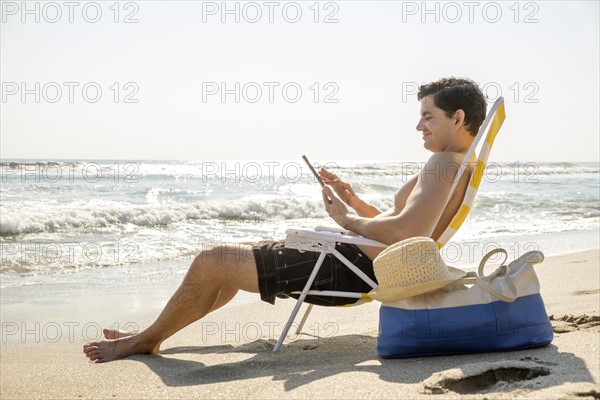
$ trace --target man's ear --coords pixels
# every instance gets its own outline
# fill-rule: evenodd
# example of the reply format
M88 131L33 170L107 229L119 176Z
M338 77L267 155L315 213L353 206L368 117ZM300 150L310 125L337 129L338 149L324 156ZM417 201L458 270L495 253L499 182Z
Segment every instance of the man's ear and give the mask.
M457 109L459 110L456 110L453 117L454 121L456 127L459 128L464 125L465 113L462 109Z

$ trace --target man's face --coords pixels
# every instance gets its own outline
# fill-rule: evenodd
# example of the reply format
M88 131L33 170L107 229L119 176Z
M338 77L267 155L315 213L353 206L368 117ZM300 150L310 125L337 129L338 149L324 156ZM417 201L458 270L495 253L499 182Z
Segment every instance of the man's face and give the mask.
M423 133L424 147L428 150L435 152L447 151L452 143L452 135L455 130L455 119L447 117L443 110L435 106L433 95L429 95L421 99L421 117L416 129Z

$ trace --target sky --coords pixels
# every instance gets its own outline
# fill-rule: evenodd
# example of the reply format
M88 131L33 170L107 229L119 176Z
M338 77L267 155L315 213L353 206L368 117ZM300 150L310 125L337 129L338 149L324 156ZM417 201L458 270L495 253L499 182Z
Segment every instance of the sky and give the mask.
M492 102L501 94L505 99L507 117L489 160L498 161L599 161L599 69L599 1L448 2L396 1L304 1L210 2L194 1L70 2L1 1L0 78L2 85L0 117L0 158L5 159L104 159L137 160L298 159L303 153L313 160L365 160L424 161L429 155L416 128L420 106L415 93L418 85L447 76L467 77L479 83Z

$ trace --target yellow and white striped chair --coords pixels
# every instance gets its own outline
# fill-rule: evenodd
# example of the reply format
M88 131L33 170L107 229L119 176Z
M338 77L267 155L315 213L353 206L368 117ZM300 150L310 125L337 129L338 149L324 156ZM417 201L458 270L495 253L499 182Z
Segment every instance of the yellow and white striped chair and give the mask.
M327 254L332 254L359 276L368 284L375 289L378 285L335 249L335 244L341 242L367 246L382 247L388 247L386 244L359 236L347 235L343 229L326 227L318 227L314 230L306 229L287 229L286 234L286 246L305 251L313 251L321 253L303 290L294 294L299 295L297 302L275 346L273 351L279 350L299 310L307 295L344 297L357 299L357 304L373 300L365 293L333 291L325 291L309 290ZM462 203L459 209L446 229L437 240L437 246L440 250L452 237L462 225L473 206L476 195L480 185L492 145L505 119L504 99L500 96L490 109L461 165L458 170L450 190L446 204L454 190L467 166L468 161L477 148L480 141L485 135L485 140L480 149L475 168L473 172ZM313 306L310 303L297 329L299 334Z
M506 118L503 97L499 97L493 105L488 114L461 165L456 176L460 177L467 166L466 160L470 159L484 133L487 130L487 134L478 156L475 168L464 196L463 201L459 209L447 228L438 239L437 244L438 249L442 248L458 230L465 220L470 211L473 206L475 198L481 182L490 152L497 134ZM450 193L452 193L459 179L456 179L451 189ZM489 124L489 131L487 129Z

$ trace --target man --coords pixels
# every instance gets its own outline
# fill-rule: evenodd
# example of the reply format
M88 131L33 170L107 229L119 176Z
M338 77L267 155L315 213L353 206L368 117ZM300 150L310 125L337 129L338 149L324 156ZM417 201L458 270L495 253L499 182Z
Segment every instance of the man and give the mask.
M486 101L484 95L474 82L467 79L445 78L420 87L418 98L421 103L421 117L416 129L423 134L424 147L434 153L419 173L404 184L395 195L393 208L383 213L359 198L349 185L330 172L321 169L320 174L327 184L323 189L324 204L329 215L342 227L365 237L390 244L412 237L428 235L433 226L432 238L436 239L443 232L460 206L472 169L465 171L448 203L446 202L454 176L486 115ZM105 329L104 334L107 340L85 344L83 350L87 357L94 362L105 362L136 354L157 354L161 343L176 332L229 302L239 290L260 293L262 300L273 303L276 297L286 297L292 292L302 289L320 253L302 252L285 248L282 242L267 241L256 244L222 245L199 254L192 263L182 283L155 322L145 330L135 334ZM329 254L320 270L312 289L319 290L369 291L370 287ZM339 243L338 250L374 280L372 261L381 250L370 247L359 247ZM323 305L342 305L356 299L308 297L307 301ZM350 212L348 207L353 208L357 214Z

